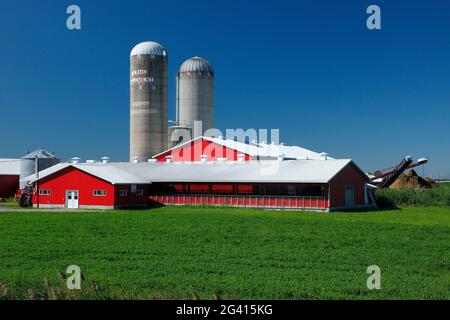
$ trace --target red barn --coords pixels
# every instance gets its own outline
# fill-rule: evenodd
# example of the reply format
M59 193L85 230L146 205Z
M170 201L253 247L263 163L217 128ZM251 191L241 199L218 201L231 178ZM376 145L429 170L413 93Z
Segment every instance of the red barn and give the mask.
M33 206L43 208L65 208L108 209L135 206L147 206L147 180L136 176L130 173L116 168L112 166L88 164L74 164L65 163L58 164L48 169L41 171L37 180L34 178L36 189L33 199Z
M323 158L325 154L318 153L298 146L290 146L282 144L252 143L245 143L228 139L202 136L178 145L170 149L156 155L153 158L159 162L194 161L199 161L203 160L212 161L220 159L235 161L241 160L245 161L252 160L266 160L282 158L294 160L301 159L314 159L318 160Z
M97 163L61 164L40 172L40 179L32 178L36 185L36 191L33 202L37 207L93 208L111 208L154 205L201 205L255 207L265 208L327 211L341 209L361 208L375 205L367 189L368 178L350 159L294 160L288 161L272 160L239 162L227 161L156 163Z

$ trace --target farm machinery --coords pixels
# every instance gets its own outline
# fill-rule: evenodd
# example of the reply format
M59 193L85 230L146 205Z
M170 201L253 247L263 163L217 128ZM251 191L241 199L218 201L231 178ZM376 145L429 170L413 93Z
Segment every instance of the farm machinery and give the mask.
M30 207L33 205L32 202L32 198L34 190L32 185L29 184L25 186L25 188L17 190L17 191L15 195L15 199L19 206L22 207Z
M405 171L425 164L429 161L427 157L420 158L414 163L411 156L406 156L401 162L394 166L386 169L376 171L372 174L368 174L374 184L380 189L387 188L392 185L401 174Z

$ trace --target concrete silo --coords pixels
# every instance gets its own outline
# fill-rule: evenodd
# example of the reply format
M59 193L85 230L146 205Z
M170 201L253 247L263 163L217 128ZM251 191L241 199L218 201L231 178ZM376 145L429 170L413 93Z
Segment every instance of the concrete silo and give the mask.
M136 157L140 161L146 161L154 155L159 153L167 149L168 133L167 115L168 105L168 57L166 49L161 45L155 42L148 41L140 43L133 48L130 55L130 161Z
M202 58L198 57L192 57L184 62L181 66L177 75L176 108L177 125L192 128L194 121L202 121L202 133L211 128L214 128L214 71L209 62Z

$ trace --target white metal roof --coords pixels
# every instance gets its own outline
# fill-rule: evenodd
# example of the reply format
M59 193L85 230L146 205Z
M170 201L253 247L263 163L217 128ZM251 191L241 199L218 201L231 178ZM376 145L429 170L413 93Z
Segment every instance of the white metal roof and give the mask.
M147 41L138 44L133 48L130 54L130 57L136 55L163 55L163 56L167 55L167 52L165 48L160 44L156 42L151 41Z
M31 159L8 159L2 158L0 161L0 175L19 175L21 179L25 177L34 172L34 161Z
M318 183L327 183L352 160L345 159L343 160L302 160L284 161L270 160L239 162L234 161L201 163L202 162L194 162L182 163L178 162L166 163L141 163L129 166L129 170L136 174L145 174L151 182L262 182L281 183L285 182Z
M185 61L180 67L179 71L180 73L189 72L209 72L214 73L213 67L211 65L208 61L200 57L195 56Z
M134 174L129 170L126 169L126 167L122 167L115 165L118 163L80 163L76 164L70 163L60 163L39 172L39 179L49 176L70 166L76 168L113 184L146 184L150 183L146 177L142 175L139 176ZM38 180L34 174L25 179L32 182ZM131 165L129 162L125 164Z
M241 153L248 154L253 157L264 159L265 158L276 158L282 155L286 158L291 159L305 160L310 159L322 159L321 154L298 146L293 146L277 144L268 144L264 143L252 144L245 143L228 139L210 137L206 136L202 136L195 139L175 146L152 157L155 158L165 153L182 147L196 140L203 139L227 147L227 148L236 150ZM329 155L327 159L333 159Z
M20 159L1 158L3 159L0 159L0 175L20 175L21 163L21 159Z
M218 162L193 162L185 163L181 162L165 163L131 163L127 162L100 164L85 163L73 164L69 163L59 164L39 172L40 179L46 177L69 166L72 166L114 184L143 184L157 182L258 182L281 183L327 183L351 161L350 159L328 160L300 160L284 161L270 160L239 162L234 161ZM30 176L28 181L36 181L35 176Z
M22 157L22 159L33 159L37 158L42 159L46 158L47 159L57 159L57 157L52 153L43 148L39 148L29 153Z

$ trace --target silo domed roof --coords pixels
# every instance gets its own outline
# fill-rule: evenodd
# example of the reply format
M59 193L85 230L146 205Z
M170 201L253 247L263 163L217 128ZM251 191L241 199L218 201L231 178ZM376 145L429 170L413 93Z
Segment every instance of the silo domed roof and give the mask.
M192 57L184 62L180 67L179 71L180 73L191 72L209 72L214 73L214 69L213 68L208 61L200 57Z
M146 41L138 44L133 48L130 54L130 56L139 55L146 55L144 54L153 55L163 55L163 56L167 55L167 51L166 50L161 44L154 42L150 41Z

